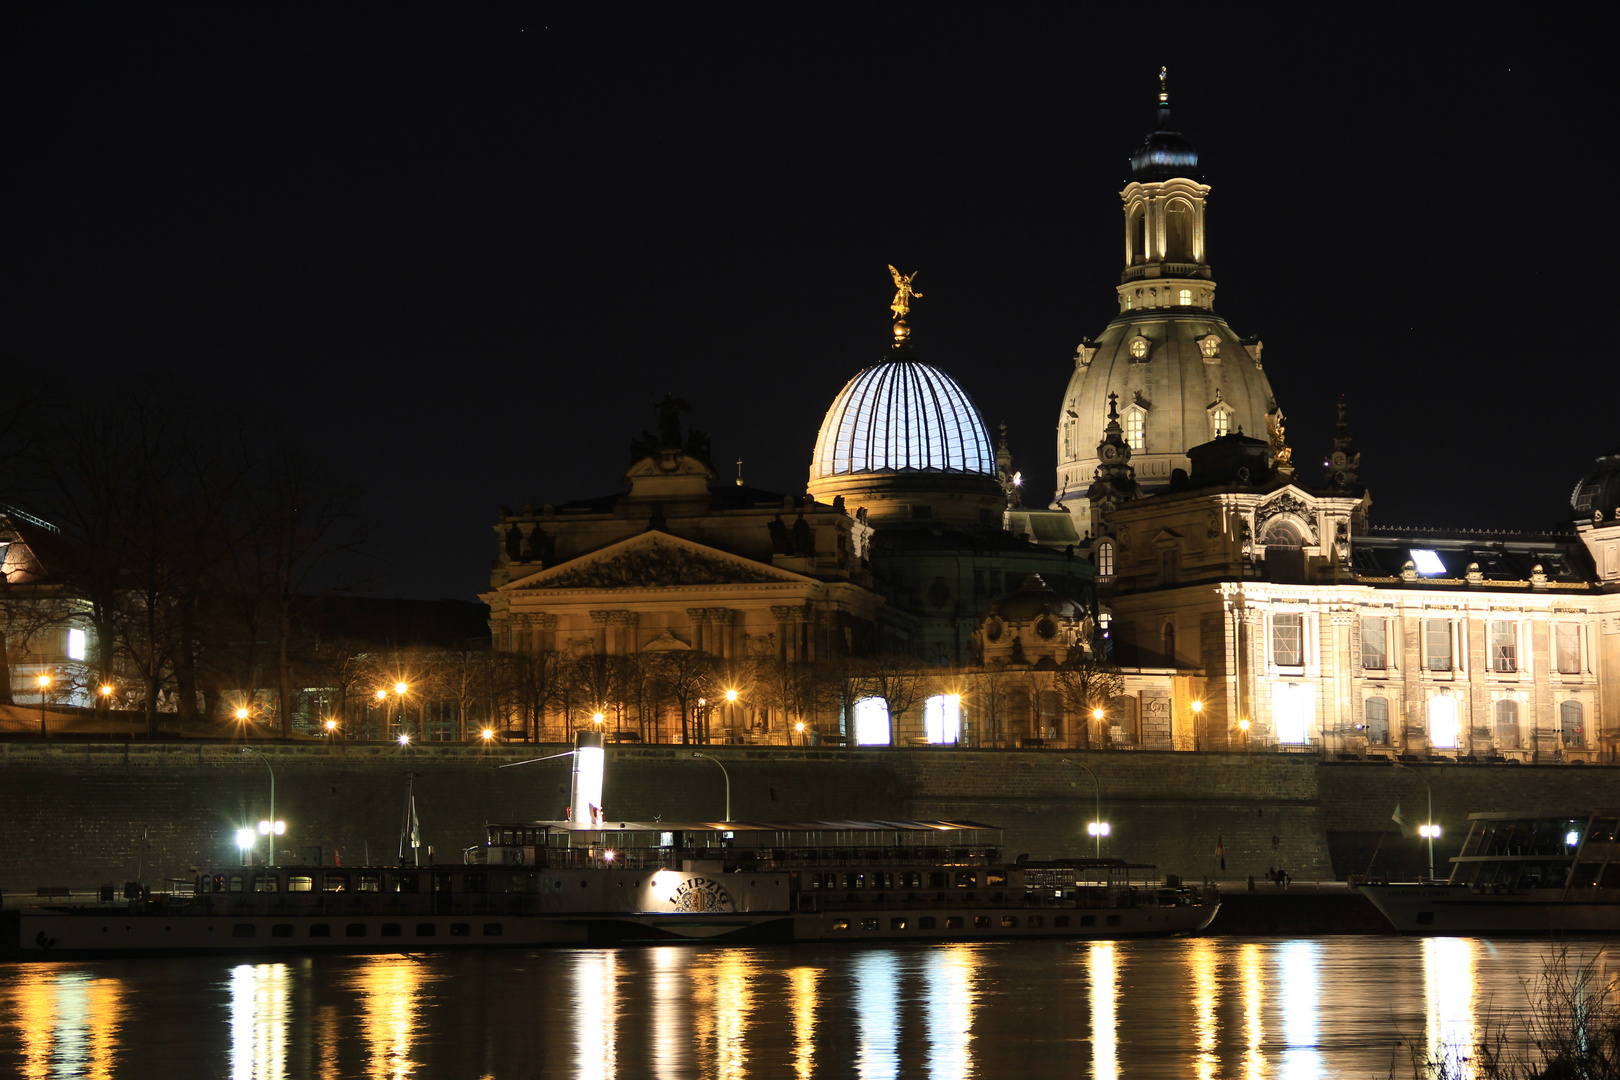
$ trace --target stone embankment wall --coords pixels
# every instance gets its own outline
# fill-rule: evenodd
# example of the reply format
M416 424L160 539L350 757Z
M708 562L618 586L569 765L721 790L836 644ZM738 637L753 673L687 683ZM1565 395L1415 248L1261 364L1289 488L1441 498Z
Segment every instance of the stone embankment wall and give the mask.
M1098 778L1050 751L852 750L710 747L730 772L732 816L740 820L934 818L974 820L1005 828L1007 853L1044 857L1093 851L1084 824L1093 817L1097 789L1113 833L1103 851L1191 877L1240 878L1281 864L1300 882L1364 872L1371 853L1376 871L1399 874L1422 866L1424 847L1389 820L1398 802L1413 829L1426 812L1423 777L1433 786L1436 817L1448 830L1436 856L1442 870L1470 811L1544 806L1575 808L1620 802L1620 769L1592 767L1460 766L1403 771L1384 766L1320 764L1306 756L1127 752L1065 755L1092 768ZM84 888L142 877L149 883L236 861L235 830L268 815L270 772L262 759L231 744L0 743L0 890L32 893L38 885ZM392 861L397 851L408 771L413 774L422 834L440 861L459 861L461 848L480 841L483 823L560 817L569 798L569 758L502 769L497 766L562 752L567 748L339 745L256 745L274 767L276 816L289 822L279 861L296 862L305 847L319 847L326 862ZM725 784L720 768L680 747L610 748L606 806L614 820L718 820L724 814ZM1217 839L1223 844L1228 867L1217 863Z

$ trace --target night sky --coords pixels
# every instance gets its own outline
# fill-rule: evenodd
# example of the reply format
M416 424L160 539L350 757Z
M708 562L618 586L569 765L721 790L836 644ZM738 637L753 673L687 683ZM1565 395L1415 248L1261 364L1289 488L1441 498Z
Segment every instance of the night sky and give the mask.
M1076 345L1111 319L1123 247L1119 198L1129 155L1153 125L1158 66L1167 64L1176 123L1201 151L1219 311L1241 335L1259 334L1303 479L1315 482L1339 395L1347 396L1378 524L1540 528L1568 517L1568 494L1598 454L1618 444L1612 184L1613 67L1579 6L1550 18L1447 7L1425 22L1408 7L1154 7L694 6L595 14L515 5L207 8L143 13L44 5L4 16L4 183L0 340L5 364L50 372L69 424L75 399L147 371L177 376L228 413L249 413L327 453L383 514L377 594L469 598L486 585L496 506L563 501L617 490L635 436L666 389L691 402L724 477L801 493L821 415L846 379L887 352L891 263L918 274L916 350L962 382L993 426L1004 420L1035 506L1051 498L1056 416Z

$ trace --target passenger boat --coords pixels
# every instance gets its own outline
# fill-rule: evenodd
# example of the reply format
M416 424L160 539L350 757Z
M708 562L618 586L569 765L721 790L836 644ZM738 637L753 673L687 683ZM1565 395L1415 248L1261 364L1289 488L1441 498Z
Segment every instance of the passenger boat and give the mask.
M460 863L442 865L238 867L216 868L175 889L122 902L23 908L6 913L11 955L27 959L63 956L226 952L401 951L472 947L687 941L954 941L1044 937L1097 938L1194 933L1207 927L1220 907L1217 889L1157 876L1153 868L1110 859L1003 860L1001 830L971 822L929 821L707 822L703 823L564 821L487 825L484 843L466 850Z
M1503 934L1620 934L1620 810L1602 809L1574 813L1549 811L1477 813L1470 815L1470 830L1445 882L1363 883L1359 888L1400 933L1418 935Z

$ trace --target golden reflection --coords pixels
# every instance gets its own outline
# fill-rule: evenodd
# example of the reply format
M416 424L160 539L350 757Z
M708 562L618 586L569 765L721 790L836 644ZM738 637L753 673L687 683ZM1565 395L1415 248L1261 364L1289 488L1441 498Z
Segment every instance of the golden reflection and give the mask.
M411 1059L411 1045L421 1004L419 1000L422 987L421 966L417 961L402 955L370 957L358 975L362 999L362 1027L369 1051L368 1076L398 1080L409 1075L419 1065Z
M714 1058L717 1068L717 1075L725 1080L747 1077L747 1025L752 1006L750 980L755 972L745 953L728 949L712 967L712 981L714 993Z
M851 967L854 984L853 1001L856 1018L856 1075L864 1080L871 1078L891 1078L899 1075L899 967L894 953L885 950L865 952L856 957Z
M1209 941L1201 939L1192 943L1188 957L1193 993L1195 1039L1194 1072L1202 1080L1213 1080L1218 1075L1219 1059L1216 1053L1217 1037L1216 1011L1217 995L1217 971L1218 963L1214 947Z
M819 973L817 969L804 967L790 969L787 973L791 986L795 1044L794 1064L796 1077L807 1078L814 1076L814 1051L815 1021L818 1004L817 982Z
M286 1074L288 1005L288 972L284 963L254 965L242 964L232 969L230 1017L232 1080L281 1080Z
M1119 1074L1117 1036L1116 997L1118 990L1119 962L1113 942L1100 941L1091 943L1087 958L1088 977L1091 999L1092 1075L1095 1080L1117 1080Z
M1473 1077L1472 1067L1462 1059L1470 1053L1474 1043L1472 1007L1475 990L1475 941L1463 938L1424 938L1423 943L1424 983L1427 1052L1431 1061L1445 1060L1455 1065L1458 1077Z
M928 1076L954 1079L972 1074L971 1031L975 998L977 969L981 961L975 948L964 945L937 946L928 956L925 970L926 998L926 1025L928 1033Z
M1283 1076L1288 1080L1305 1080L1322 1075L1322 1062L1317 1040L1319 1026L1318 1003L1318 944L1310 939L1284 942L1279 949L1282 1021L1285 1044Z
M317 1056L321 1064L321 1080L337 1080L340 1076L339 1069L341 1032L338 1011L334 1005L322 1005L316 1011L314 1021Z
M616 1054L615 1021L618 1005L616 991L616 954L608 949L576 953L574 957L574 980L575 1076L581 1080L606 1080L616 1075Z
M119 983L109 979L95 979L83 970L40 967L26 970L10 992L14 1010L13 1034L19 1043L19 1076L31 1080L64 1074L101 1080L114 1076L114 1058L122 1009Z
M1256 944L1244 944L1239 947L1239 977L1243 990L1244 1039L1245 1045L1243 1080L1261 1080L1265 1075L1265 1064L1262 1046L1264 1037L1263 1004L1265 982L1260 946Z
M687 1075L686 1063L688 1022L685 1013L689 1000L689 993L681 975L692 953L686 948L670 946L653 949L653 1031L653 1074L660 1078L672 1078Z

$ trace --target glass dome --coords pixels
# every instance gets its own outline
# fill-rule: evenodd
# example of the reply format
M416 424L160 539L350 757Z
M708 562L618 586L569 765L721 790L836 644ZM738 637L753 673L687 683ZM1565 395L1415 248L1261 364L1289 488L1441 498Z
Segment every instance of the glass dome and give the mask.
M893 360L863 370L844 387L827 412L812 456L811 479L879 472L926 471L996 476L993 445L976 405L952 378L938 369L914 360Z

